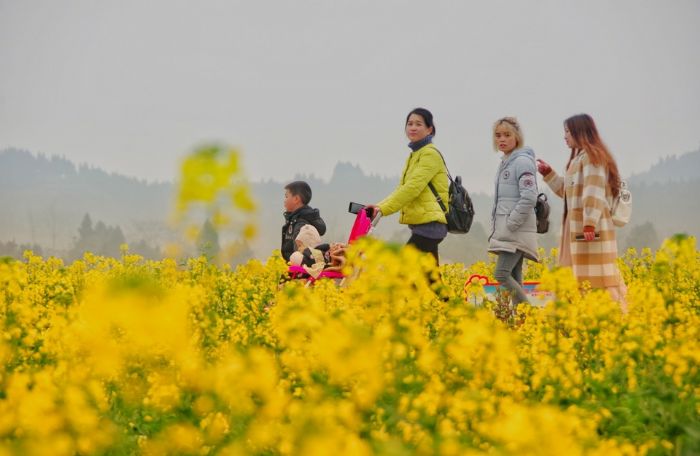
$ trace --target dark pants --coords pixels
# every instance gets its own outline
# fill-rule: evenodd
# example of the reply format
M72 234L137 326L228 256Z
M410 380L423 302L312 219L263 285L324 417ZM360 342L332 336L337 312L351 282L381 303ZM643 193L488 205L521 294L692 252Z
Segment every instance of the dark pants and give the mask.
M514 306L522 302L527 302L527 297L522 287L522 274L524 255L521 251L514 252L499 252L495 270L495 278L503 286L511 292L512 302Z
M435 259L437 264L439 264L438 245L443 239L433 239L422 236L413 233L406 245L412 245L419 250L423 252L429 253L433 255Z

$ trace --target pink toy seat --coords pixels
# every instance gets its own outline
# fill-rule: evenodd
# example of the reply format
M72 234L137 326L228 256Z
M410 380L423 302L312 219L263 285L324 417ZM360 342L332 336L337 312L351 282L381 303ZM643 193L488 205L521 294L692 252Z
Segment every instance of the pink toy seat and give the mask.
M288 268L288 272L292 278L295 278L308 275L307 273L302 266L294 265L290 265Z
M371 226L371 220L368 216L365 209L358 212L349 236L348 243L351 243L357 239L369 233Z
M344 279L345 277L343 274L337 271L322 271L320 275L316 278L311 277L302 266L290 265L288 269L288 273L291 279L303 279L307 280L312 283L319 279L325 278L328 279Z

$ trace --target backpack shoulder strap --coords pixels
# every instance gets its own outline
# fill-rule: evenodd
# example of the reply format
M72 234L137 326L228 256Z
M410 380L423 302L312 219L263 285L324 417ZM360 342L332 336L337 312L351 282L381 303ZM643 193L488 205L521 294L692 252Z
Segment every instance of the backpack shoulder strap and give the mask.
M447 210L442 199L434 187L431 182L430 183L429 181L428 186L434 195L440 207L443 212L447 213Z
M449 169L444 158L444 157L440 151L431 143L429 146L430 147L436 151L440 156L442 160L445 167L446 172L448 176L449 181L452 182L453 180L449 171Z
M447 213L447 209L442 199L439 195L431 182L429 181L428 186L435 197L440 207L443 212ZM444 157L440 151L431 143L430 146L433 149L439 154L443 162L448 178L451 184L453 180L450 174L449 169L446 164Z

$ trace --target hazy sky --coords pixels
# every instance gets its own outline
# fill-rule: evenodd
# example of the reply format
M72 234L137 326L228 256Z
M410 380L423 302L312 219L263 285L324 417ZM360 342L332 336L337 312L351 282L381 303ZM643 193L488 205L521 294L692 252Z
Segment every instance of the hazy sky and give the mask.
M359 0L231 1L42 1L0 0L0 148L17 147L94 164L107 170L152 179L173 179L181 156L201 142L218 141L242 147L249 176L286 180L301 172L328 178L338 160L357 163L367 172L398 176L408 151L403 130L406 112L419 105L434 111L437 129L436 144L444 152L452 173L464 175L468 189L489 191L498 158L491 148L491 125L499 116L516 115L523 124L526 141L538 155L561 169L568 154L563 143L562 121L571 114L586 112L592 114L625 175L645 170L663 156L687 152L700 147L700 0L470 1Z

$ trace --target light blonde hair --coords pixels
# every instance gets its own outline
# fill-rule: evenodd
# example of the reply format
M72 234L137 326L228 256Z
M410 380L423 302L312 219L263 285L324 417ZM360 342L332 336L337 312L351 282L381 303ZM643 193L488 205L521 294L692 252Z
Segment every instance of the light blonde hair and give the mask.
M519 123L515 117L504 117L499 119L494 123L493 130L493 146L494 150L498 151L498 147L496 141L495 134L498 127L502 125L514 135L516 139L516 149L522 147L524 144L524 137Z

